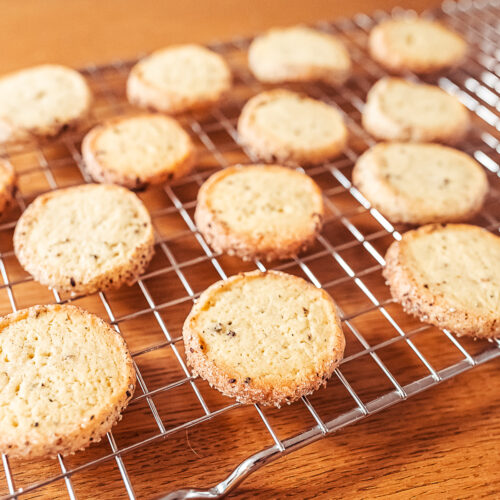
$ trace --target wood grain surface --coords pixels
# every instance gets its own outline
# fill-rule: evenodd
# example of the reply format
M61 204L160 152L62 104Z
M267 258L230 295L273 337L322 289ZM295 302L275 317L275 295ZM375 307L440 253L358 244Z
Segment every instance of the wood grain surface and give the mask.
M500 427L500 362L499 358L326 438L265 468L249 478L230 498L295 498L314 499L353 498L500 498L498 475ZM350 2L262 0L243 2L224 0L201 1L57 0L25 0L21 2L0 0L0 73L47 61L79 66L130 57L170 43L219 39L256 32L271 26L333 18L392 7L397 2L360 0ZM172 203L181 200L191 217L198 184L191 182L174 186L171 192L154 187L140 195L154 215L159 246L144 283L159 312L155 317L138 285L105 295L141 371L150 392L185 378L175 350L183 357L183 346L179 339L182 323L192 304L177 271L181 267L195 294L220 277L207 261L195 262L205 254ZM244 405L122 456L137 498L153 498L162 493L187 486L208 487L223 479L237 463L273 442L254 407ZM339 212L363 231L378 251L383 253L391 241L372 218L343 193L331 176L320 170L308 171L331 195L332 209L322 234L341 249L341 256L350 264L382 301L390 299L376 262L366 263L366 253L338 221ZM188 381L166 391L158 391L150 401L138 393L113 434L118 447L130 446L160 432L148 405L152 400L167 431L205 414ZM20 194L28 202L40 192L50 188L50 175L59 188L84 181L77 163L78 138L8 151L20 178ZM366 333L372 346L395 338L395 333L351 281L342 281L345 274L318 247L312 249L308 265L331 285L328 289L347 316L362 309L366 311L352 320L355 327ZM71 476L77 498L127 498L116 460L111 459ZM342 371L365 402L393 389L368 356L354 358L361 348L349 332L346 355L354 360L342 366ZM46 288L28 280L12 253L12 227L0 226L0 249L18 308L55 299ZM378 352L387 366L402 384L427 374L404 341L395 341ZM123 76L114 71L91 79L97 95L93 117L96 121L112 114L114 106L123 106ZM443 335L431 327L411 338L438 370L462 358ZM264 409L264 413L282 440L315 425L304 405L296 404L282 410ZM353 400L337 380L310 398L324 421L352 408ZM18 488L60 473L58 461L10 462ZM111 447L107 440L64 460L68 470L111 453ZM232 403L202 382L195 382L211 411L225 408ZM61 480L19 498L68 498L65 483ZM109 320L100 296L80 297L74 302ZM405 315L397 305L388 304L388 311L410 333L420 324ZM255 265L222 256L217 258L227 275ZM222 161L206 151L201 153L198 168L205 176ZM222 154L226 162L244 160L243 152L230 148ZM0 288L0 313L10 312L9 298L4 287ZM212 131L209 138L218 144L230 142L224 131ZM471 353L482 351L485 343L463 340ZM437 2L417 0L411 5L419 11ZM168 345L157 315L174 340L174 348ZM0 466L0 496L9 492ZM494 212L500 221L500 204L495 201ZM118 100L110 104L109 87ZM16 221L18 209L9 214L9 220ZM285 270L301 275L297 265ZM146 311L139 316L128 316L138 310ZM342 170L349 176L351 165Z

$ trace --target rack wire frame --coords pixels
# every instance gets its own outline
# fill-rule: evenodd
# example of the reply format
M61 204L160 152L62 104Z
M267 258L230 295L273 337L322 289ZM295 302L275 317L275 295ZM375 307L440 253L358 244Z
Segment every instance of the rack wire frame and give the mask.
M350 237L336 242L327 234L319 235L314 249L300 258L273 264L272 268L301 273L316 286L327 288L352 284L367 298L368 305L348 312L341 309L343 328L362 346L359 351L346 356L330 384L340 384L352 400L352 409L325 421L309 397L300 401L315 423L309 430L281 439L261 406L254 405L256 413L272 439L272 446L248 458L216 486L203 492L192 490L174 493L168 498L216 498L227 493L250 473L267 463L484 362L500 356L500 341L483 342L474 353L466 340L457 338L445 329L440 334L460 355L460 361L437 369L417 345L416 338L431 327L423 323L409 330L390 310L393 300L384 297L366 282L368 274L381 270L385 259L375 243L382 238L400 239L404 226L395 227L373 208L350 181L349 170L361 153L376 142L359 125L364 98L369 87L386 72L368 57L366 50L367 33L376 23L390 16L416 14L396 8L390 13L378 11L371 16L360 14L350 19L316 23L318 29L339 35L347 44L356 67L354 76L346 86L335 90L317 82L289 86L333 105L343 113L351 135L351 142L343 157L325 164L304 169L312 177L321 177L326 184L323 193L330 220L340 224ZM165 259L164 265L143 275L137 285L146 307L117 316L106 292L97 294L111 324L119 333L126 322L149 314L153 315L163 335L161 342L133 352L134 361L158 349L171 348L183 377L150 390L136 362L138 390L131 404L145 400L157 428L155 433L128 446L119 447L112 431L107 436L109 450L105 455L71 469L61 455L57 459L60 473L39 479L23 487L18 487L7 455L1 455L7 492L2 498L21 498L61 479L71 500L77 498L72 479L81 471L107 461L115 461L128 498L136 498L133 483L123 459L124 455L242 406L228 399L222 408L211 409L182 356L182 337L171 332L162 316L170 307L195 300L199 294L187 274L196 266L208 266L223 280L228 275L220 255L212 251L196 228L192 215L195 199L184 199L178 190L190 184L198 186L215 170L230 165L231 154L240 155L242 164L259 161L238 144L236 127L237 113L247 98L267 88L253 79L243 60L250 38L238 38L227 42L213 43L208 46L227 58L235 74L235 91L226 102L202 119L189 115L182 117L182 122L198 142L201 153L214 161L208 168L199 167L190 175L162 188L168 205L151 211L154 224L160 217L176 214L184 221L186 228L172 236L157 230L156 249ZM496 161L500 152L500 34L498 30L500 2L467 0L456 3L446 0L440 8L423 15L439 18L466 36L472 47L467 63L443 75L424 77L424 81L437 84L460 99L477 118L470 139L460 146L483 165L488 174L491 188L487 204L475 222L497 233L500 227L500 168ZM0 147L0 156L13 163L22 185L23 177L42 174L47 186L37 192L18 190L16 214L0 225L0 292L5 294L4 306L15 312L18 308L17 287L32 280L28 275L12 280L10 271L14 257L13 249L2 243L15 226L17 218L36 195L61 187L60 174L71 164L77 166L83 182L91 182L79 151L83 130L66 133L53 141L67 151L61 158L47 158L43 143L13 144ZM86 128L101 119L129 112L123 89L129 69L137 61L116 61L104 66L89 66L81 71L104 103L100 116L94 111ZM182 385L189 385L201 408L202 415L170 428L166 428L153 397ZM370 358L379 370L378 375L391 385L391 390L382 396L366 401L355 389L343 369L350 361ZM425 371L425 375L401 384L380 355L382 348L401 342L414 354ZM369 339L369 332L356 326L356 317L377 310L396 332L395 336L374 345ZM159 302L149 288L148 279L172 272L183 286L183 296ZM183 260L172 249L172 242L192 234L201 250L200 256ZM317 258L331 258L344 274L326 282L312 264ZM352 249L363 252L362 260L370 263L360 269L342 254ZM15 161L27 152L34 159L28 168L19 169ZM379 228L371 231L354 221L362 214ZM77 300L54 293L52 302L62 303ZM349 200L347 211L335 201L337 196ZM255 268L265 270L267 266L262 261L254 261ZM405 77L414 80L423 80L408 72ZM226 141L211 138L225 133ZM287 407L280 410L286 419Z

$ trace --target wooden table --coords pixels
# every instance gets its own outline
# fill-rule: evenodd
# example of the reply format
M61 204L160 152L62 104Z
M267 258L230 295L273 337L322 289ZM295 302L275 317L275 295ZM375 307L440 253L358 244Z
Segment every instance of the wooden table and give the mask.
M498 359L349 428L331 438L323 440L273 464L248 479L231 498L342 498L459 498L500 497L498 479L500 420L498 405L500 401L500 363ZM238 2L229 0L195 1L74 0L70 2L62 0L26 0L19 2L0 0L0 73L46 61L62 63L77 67L92 62L100 63L119 58L126 58L170 43L222 39L235 35L254 33L271 26L333 18L396 5L396 1L353 0L349 2L264 0ZM105 483L96 482L91 492L80 489L82 498L101 498L106 489ZM412 3L419 10L437 4L428 0L418 0ZM142 490L145 496L163 492L154 489L155 477L150 476L151 488ZM159 468L157 475L168 475L168 468ZM109 491L105 498L117 498Z

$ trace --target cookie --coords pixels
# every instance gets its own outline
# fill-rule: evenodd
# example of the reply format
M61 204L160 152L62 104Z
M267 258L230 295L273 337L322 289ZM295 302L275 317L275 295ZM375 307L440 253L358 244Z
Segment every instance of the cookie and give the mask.
M209 244L217 251L235 255L245 260L256 259L270 260L291 258L310 246L321 229L324 210L320 188L309 176L289 168L276 165L241 165L227 168L212 175L200 188L195 214L196 225Z
M28 140L34 136L48 137L57 135L61 130L77 123L87 115L91 102L91 92L83 76L76 71L63 66L53 65L41 65L6 75L0 78L0 142Z
M252 154L265 161L289 164L318 164L339 156L345 148L348 134L341 114L334 108L322 102L288 90L278 89L257 94L245 104L238 121L239 140Z
M228 280L215 283L203 292L184 323L183 335L188 363L192 366L194 374L199 375L224 394L244 403L256 403L279 406L284 403L290 403L324 386L343 356L345 341L335 303L325 291L315 287L301 278L277 271L262 272L256 271L232 276Z
M455 144L464 138L469 128L470 122L469 113L456 97L448 94L437 86L410 82L402 79L385 77L377 82L369 91L362 115L362 123L364 127L371 135L380 140L388 140L418 142L438 142L450 144Z
M12 202L14 198L14 193L16 184L16 180L15 175L13 169L7 161L0 158L0 217L9 206Z
M282 29L273 29L262 35L255 38L248 49L248 61L250 69L256 78L262 82L269 83L292 82L313 81L317 80L333 85L339 85L345 82L351 71L351 62L349 54L342 42L334 36L303 26L296 26Z
M142 60L132 68L127 81L127 96L131 103L142 108L148 108L172 114L205 109L217 103L231 87L231 72L225 60L219 55L199 45L190 44L169 47L155 52Z
M118 288L123 284L132 285L146 268L154 253L154 235L150 216L146 208L136 195L123 187L111 185L87 184L46 193L35 199L19 219L14 235L14 251L21 265L40 283L61 292L68 292L72 294L89 294L97 291Z
M394 299L402 305L405 311L440 328L448 329L459 336L466 335L479 338L492 338L500 336L500 237L482 228L464 224L450 224L446 225L427 225L404 234L401 240L393 243L387 252L384 273Z
M473 158L462 152L449 147L436 144L379 143L363 154L358 160L353 171L353 182L370 203L393 223L423 224L439 222L463 221L472 217L480 210L488 190L488 182L484 170Z
M435 21L418 18L402 18L383 21L370 31L368 47L371 57L388 70L395 73L400 73L406 71L422 74L430 73L457 65L463 61L467 52L467 44L463 38L440 23Z
M195 148L190 137L175 119L159 114L146 114L137 116L114 118L92 129L85 137L82 144L82 153L87 169L95 181L100 182L119 184L129 188L143 188L150 184L160 184L187 174L194 165Z
M72 305L33 306L0 319L0 434L0 452L8 454L9 458L19 458L30 459L72 454L100 440L119 420L134 391L136 379L132 358L122 337L100 318Z

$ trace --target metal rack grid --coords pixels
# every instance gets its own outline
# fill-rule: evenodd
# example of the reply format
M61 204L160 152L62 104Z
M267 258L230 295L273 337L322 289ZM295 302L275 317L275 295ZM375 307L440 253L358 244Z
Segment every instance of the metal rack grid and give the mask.
M214 427L222 439L232 439L229 415L244 410L246 422L254 422L256 441L267 443L238 465L232 460L226 479L209 464L205 466L220 483L204 493L203 498L217 498L238 485L246 476L267 463L488 360L500 356L500 342L473 342L418 322L404 314L391 299L381 277L384 250L408 228L392 226L350 183L350 172L358 156L375 142L360 126L360 112L369 87L386 72L366 56L367 33L380 19L409 12L397 9L390 14L383 12L316 24L319 29L336 34L346 42L354 62L354 77L340 90L315 83L288 86L336 106L344 115L352 137L345 155L327 164L304 169L321 185L328 214L324 229L311 250L299 258L269 266L302 276L330 292L339 304L348 344L345 358L327 387L281 411L242 405L222 396L191 375L183 356L181 321L202 289L214 281L243 270L267 268L260 260L249 264L213 252L197 231L192 216L198 187L212 172L236 162L247 163L257 160L238 145L235 125L244 100L266 88L252 78L245 64L245 52L251 39L242 38L209 46L227 58L235 74L235 87L227 101L202 119L188 115L180 119L199 146L199 165L193 174L161 188L154 188L139 194L150 210L156 230L156 256L146 274L130 289L71 299L48 291L34 282L18 265L12 249L12 231L21 212L40 192L90 181L78 149L84 131L102 119L132 111L124 96L124 82L133 61L117 61L103 67L91 66L82 70L97 97L91 118L80 131L66 133L52 142L3 145L0 154L11 162L20 177L16 208L0 224L0 314L38 303L71 301L103 315L126 339L133 351L139 386L123 420L104 441L74 456L27 465L2 455L3 475L0 491L3 499L50 493L50 498L79 498L80 476L101 467L101 486L107 482L122 485L121 493L114 489L112 498L145 496L151 493L132 472L126 456L145 449L146 458L158 443L186 431L186 442L193 452L187 432L223 416L227 428ZM423 78L458 96L477 118L471 135L461 147L486 168L491 188L485 208L472 222L497 232L500 227L500 169L495 160L500 150L500 63L499 2L445 2L440 9L425 15L439 18L467 37L473 48L465 65L444 75ZM170 483L172 454L160 486L153 486L155 494L187 485L187 475L180 476L184 483ZM202 498L195 489L175 492L165 498ZM289 422L301 430L290 433ZM414 74L404 76L417 80Z

